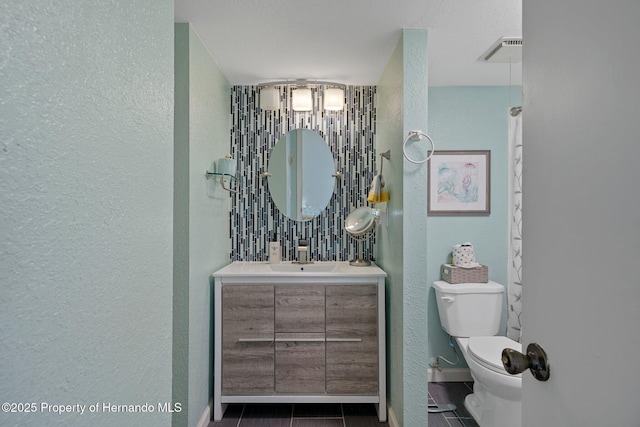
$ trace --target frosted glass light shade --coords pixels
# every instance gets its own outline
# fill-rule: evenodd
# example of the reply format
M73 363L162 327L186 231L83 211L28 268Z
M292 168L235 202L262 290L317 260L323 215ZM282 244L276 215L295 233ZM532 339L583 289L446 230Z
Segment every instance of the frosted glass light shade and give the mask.
M278 110L280 107L280 94L279 90L274 87L263 87L260 91L260 108L263 110Z
M344 93L343 89L337 88L329 88L324 91L324 109L331 111L338 111L343 110L344 106Z
M312 111L312 96L311 89L305 88L298 88L293 90L292 91L292 109L295 111Z

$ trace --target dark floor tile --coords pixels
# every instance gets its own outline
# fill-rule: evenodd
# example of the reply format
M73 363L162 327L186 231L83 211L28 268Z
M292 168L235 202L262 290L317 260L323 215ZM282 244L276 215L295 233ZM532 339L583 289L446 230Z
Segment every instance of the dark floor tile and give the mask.
M331 419L313 418L294 418L291 423L291 427L343 427L343 422L342 418L337 419L335 418Z
M244 404L230 404L223 415L223 419L217 422L211 421L207 427L237 427L238 421L241 415L244 408Z
M352 403L344 403L342 405L345 416L349 415L358 416L373 416L377 417L377 412L376 408L374 404Z
M320 417L329 418L335 418L337 417L342 418L342 409L340 403L331 403L327 404L295 404L293 408L293 417L300 418Z
M379 423L375 404L349 404L251 404L243 405L239 404L229 405L221 422L209 422L208 427L341 427L388 427L389 423ZM464 407L464 398L472 392L473 383L429 383L429 390L428 403L445 404L454 404L458 407L455 412L429 413L428 420L430 427L478 427L478 425ZM342 418L344 414L344 425Z
M429 413L428 416L428 426L431 427L451 427L450 423L449 423L441 413Z
M462 424L465 427L479 427L479 426L475 420L471 417L467 418L459 418L459 420Z
M388 422L381 423L379 420L375 404L356 404L352 403L350 404L343 404L344 420L346 427L384 427L389 426Z
M447 418L446 421L450 427L464 427L464 425L460 419L458 418Z
M455 418L451 417L453 418L446 418L446 419L449 424L448 425L452 427L479 427L478 425L473 418ZM428 425L431 427L431 424Z
M247 404L243 412L239 425L239 427L290 427L291 422L292 408L292 404Z

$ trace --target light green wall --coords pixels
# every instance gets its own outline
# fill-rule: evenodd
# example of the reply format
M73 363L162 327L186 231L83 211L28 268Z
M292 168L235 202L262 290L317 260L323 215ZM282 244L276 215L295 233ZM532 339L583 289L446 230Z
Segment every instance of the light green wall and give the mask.
M0 414L0 424L27 426L93 426L104 425L167 426L171 420L171 413L92 413L59 415L41 410L40 404L135 404L171 402L172 224L173 175L173 1L165 0L150 2L84 2L61 0L54 2L1 2L0 7L0 120L0 205L2 209L0 249L0 363L2 367L1 402L34 402L39 406L34 413Z
M473 244L477 261L488 266L490 279L506 285L507 281L507 234L508 230L507 157L507 131L508 107L521 104L521 87L435 87L429 88L429 130L438 150L491 150L491 212L489 216L429 216L427 250L429 257L427 261L428 271L426 284L429 288L429 336L428 351L430 363L438 354L455 361L453 353L449 346L448 336L441 327L432 282L440 279L440 265L450 260L452 245L469 241ZM505 306L501 331L503 335L506 324L506 310ZM461 365L453 368L467 367L464 360ZM446 369L450 367L443 363L442 367Z
M177 426L196 426L206 409L212 394L212 365L213 361L212 340L212 273L229 262L230 242L228 233L230 193L223 190L216 179L206 180L204 172L209 169L212 162L228 153L231 118L229 110L230 85L213 60L196 33L188 24L176 24L176 101L175 152L175 231L174 248L176 279L174 283L174 341L173 345L174 400L182 402L186 407L184 411L174 414L173 424Z
M173 400L185 406L183 411L173 414L173 422L175 426L187 425L188 415L189 369L189 181L189 67L189 24L175 24L175 52L174 56L175 70L174 152L174 191L173 266L173 318L172 375L173 379L172 390Z
M403 297L403 268L402 264L403 244L403 207L402 150L398 141L402 141L403 95L402 87L403 83L403 40L401 37L377 85L376 102L376 154L391 150L391 160L385 160L384 173L386 186L390 189L390 199L387 204L388 216L388 226L379 226L376 233L377 263L387 272L386 285L387 372L388 405L395 416L401 419L404 411L403 394Z
M427 31L416 29L404 30L401 39L397 45L378 85L376 152L380 153L391 148L391 160L385 164L385 180L391 191L391 199L388 205L389 226L381 226L378 235L378 262L387 273L388 387L390 407L400 426L425 425L427 417L427 404L428 388L426 375L428 359L424 350L427 345L427 288L423 282L426 275L426 166L412 164L403 159L402 142L410 130L427 130ZM410 147L410 153L417 158L424 154L419 147Z
M428 250L424 244L428 240L426 211L427 207L426 190L427 164L414 164L403 159L404 224L403 229L404 239L403 250L404 287L403 291L404 331L404 367L404 427L424 425L428 417L427 408L428 387L427 380L428 357L425 350L428 346L427 337L427 303L428 289L424 281L428 271ZM428 73L427 50L427 31L418 29L403 30L404 50L403 70L404 76L403 94L404 102L403 135L408 135L411 130L419 130L428 131ZM426 144L407 144L407 154L414 159L423 159L427 156Z

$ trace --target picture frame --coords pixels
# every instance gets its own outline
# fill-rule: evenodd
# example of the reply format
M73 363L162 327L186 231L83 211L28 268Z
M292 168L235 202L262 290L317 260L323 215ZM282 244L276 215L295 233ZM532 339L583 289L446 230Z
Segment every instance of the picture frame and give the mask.
M490 150L441 150L434 152L428 163L428 181L427 185L428 215L490 215Z

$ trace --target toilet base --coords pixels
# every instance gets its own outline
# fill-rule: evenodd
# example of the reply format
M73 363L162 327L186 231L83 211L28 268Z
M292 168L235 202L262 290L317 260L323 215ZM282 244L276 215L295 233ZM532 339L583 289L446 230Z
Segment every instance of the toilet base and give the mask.
M522 423L521 416L521 401L507 400L496 396L490 393L476 381L474 384L474 393L467 395L464 402L464 406L476 421L480 427L521 427Z
M468 412L471 414L475 421L479 423L478 419L479 420L481 416L481 404L473 393L465 397L464 405Z
M520 375L514 376L498 374L479 364L469 353L469 338L458 337L456 340L470 369L471 375L474 381L473 392L466 397L464 406L473 417L480 427L522 427L522 405L521 401L522 379Z

